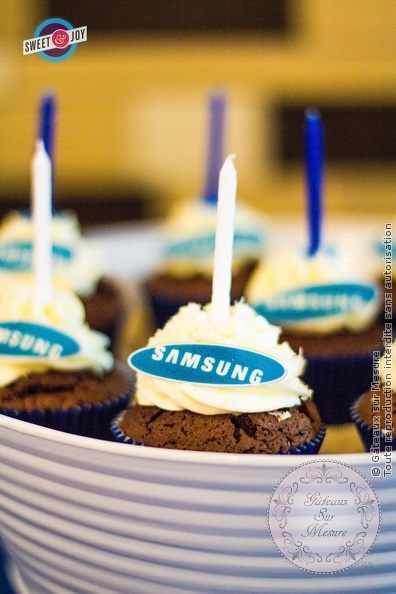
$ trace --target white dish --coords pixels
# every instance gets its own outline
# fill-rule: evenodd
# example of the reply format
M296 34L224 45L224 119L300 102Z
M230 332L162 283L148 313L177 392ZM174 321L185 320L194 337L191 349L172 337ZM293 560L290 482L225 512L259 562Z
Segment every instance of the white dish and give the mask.
M343 572L325 575L303 571L284 560L272 542L267 526L267 509L270 496L283 476L296 466L313 459L307 456L256 456L190 452L139 447L84 438L40 427L0 415L0 529L6 545L16 564L24 587L31 594L117 594L258 593L343 592L374 592L393 594L396 581L396 514L393 495L396 487L396 464L392 474L385 479L370 478L372 463L370 454L319 456L321 460L339 461L349 465L369 479L378 496L382 515L382 523L378 539L364 561Z

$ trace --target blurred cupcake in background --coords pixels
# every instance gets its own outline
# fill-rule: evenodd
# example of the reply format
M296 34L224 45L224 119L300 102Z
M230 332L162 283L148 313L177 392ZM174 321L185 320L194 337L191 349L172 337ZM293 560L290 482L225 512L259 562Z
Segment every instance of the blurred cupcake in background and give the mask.
M374 284L338 250L324 245L321 237L322 207L323 134L320 115L314 110L307 111L305 129L305 154L307 193L307 211L309 238L308 248L302 251L296 247L269 254L253 273L246 288L246 299L257 311L271 322L280 325L283 330L283 338L295 349L302 348L307 360L307 367L303 378L314 391L317 405L325 423L330 424L346 423L350 421L349 408L352 401L370 386L372 375L372 349L381 349L383 325L378 322L380 300L378 287Z
M101 267L101 255L97 248L94 249L82 235L76 213L63 211L59 213L54 213L51 220L51 225L53 260L53 283L55 287L70 290L77 294L83 302L86 314L87 322L92 328L105 333L113 340L116 338L118 328L121 323L124 306L122 292L115 281L103 275ZM13 211L6 215L0 225L0 286L5 287L11 283L28 281L32 276L32 269L34 226L31 211Z
M224 136L226 105L226 95L222 93L212 93L209 97L209 126L207 160L205 186L201 196L176 205L163 225L164 241L163 256L156 271L146 280L145 289L153 310L155 327L160 327L185 304L192 301L203 304L210 301L211 296L213 269L213 255L215 240L217 201L219 172L224 159ZM233 267L233 278L231 296L231 302L241 298L247 281L258 260L264 252L268 237L268 230L266 218L243 204L237 205L235 216Z
M292 251L269 255L253 274L246 288L246 299L256 310L272 322L280 325L283 330L282 336L295 350L301 347L307 360L307 366L303 378L315 391L315 399L324 421L329 424L349 423L349 406L355 397L369 388L372 377L372 349L382 349L383 324L377 321L380 301L378 288L369 283L334 254L321 250L311 257L302 252Z

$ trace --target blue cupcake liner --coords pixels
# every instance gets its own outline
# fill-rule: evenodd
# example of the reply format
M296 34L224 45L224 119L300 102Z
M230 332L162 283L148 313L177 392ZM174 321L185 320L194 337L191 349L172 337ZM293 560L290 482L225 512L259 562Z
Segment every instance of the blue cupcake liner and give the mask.
M301 455L305 454L310 455L310 454L314 455L318 453L323 442L326 432L326 427L324 423L322 423L318 433L314 439L303 445L279 455ZM123 443L130 444L128 445L144 446L143 442L136 442L133 438L127 437L120 427L120 424L126 411L124 410L115 417L111 423L110 427L116 441Z
M113 434L110 429L110 425L113 418L128 405L131 396L134 389L134 385L130 385L124 393L111 400L108 400L90 405L74 406L67 409L46 408L42 410L10 409L0 407L0 414L45 427L73 434L105 440L113 440Z
M364 394L355 399L355 400L350 407L350 418L356 427L362 440L367 452L371 451L375 444L373 427L369 425L361 419L358 410L359 402L364 396ZM385 440L385 435L381 432L380 432L378 444L380 451L384 451L391 446L392 450L396 450L396 434L391 441Z
M130 445L141 446L145 445L141 442L137 442L133 439L125 435L125 434L120 427L120 422L121 424L122 419L126 412L126 410L123 410L113 419L110 425L110 429L112 433L115 440L121 443L125 443Z
M355 399L369 389L371 384L373 371L373 353L371 349L361 354L352 354L329 356L318 356L304 355L307 361L306 369L302 377L303 381L313 390L313 398L325 425L350 423L350 406Z

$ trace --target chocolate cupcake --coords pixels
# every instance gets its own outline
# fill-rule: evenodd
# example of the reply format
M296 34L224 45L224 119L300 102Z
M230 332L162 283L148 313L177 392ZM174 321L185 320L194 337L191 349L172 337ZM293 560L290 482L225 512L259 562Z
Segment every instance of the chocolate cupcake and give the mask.
M137 387L135 397L125 412L120 415L111 426L118 441L148 446L199 451L256 454L286 454L317 453L324 437L324 427L312 398L312 391L298 378L304 367L304 360L300 354L294 353L286 343L278 344L280 329L271 325L243 302L231 306L228 320L215 324L210 317L211 304L202 307L194 302L182 307L172 319L150 339L147 348L132 354L129 361L137 370Z
M164 224L164 246L163 255L158 269L144 282L144 291L152 308L155 327L161 328L171 316L177 313L180 307L191 302L199 303L203 305L211 300L213 269L213 254L214 250L217 212L216 205L207 203L201 198L176 207ZM257 213L245 207L236 205L232 277L231 304L242 297L247 282L265 248L267 236L266 221Z
M311 257L301 253L289 251L270 256L256 268L246 288L246 300L271 322L281 325L283 330L282 337L294 349L302 348L307 364L303 378L315 392L315 400L325 424L338 424L350 422L349 408L353 400L369 388L372 376L372 350L382 350L383 323L377 320L380 301L378 288L361 276L337 255L323 250Z
M41 307L37 307L32 287L20 284L3 293L0 303L0 413L50 428L102 439L111 439L112 435L109 429L111 419L128 404L134 385L134 375L126 364L115 362L112 354L108 349L109 339L106 335L92 330L86 325L83 304L74 294L63 290L54 291L53 297Z
M53 213L51 224L53 251L53 284L57 288L70 290L77 294L84 304L87 322L91 328L109 335L113 345L117 337L124 310L124 300L120 286L114 280L103 275L100 255L82 235L76 214L68 211ZM3 287L12 282L30 282L32 275L32 261L34 234L33 220L29 211L20 212L12 211L4 218L0 227L0 282Z

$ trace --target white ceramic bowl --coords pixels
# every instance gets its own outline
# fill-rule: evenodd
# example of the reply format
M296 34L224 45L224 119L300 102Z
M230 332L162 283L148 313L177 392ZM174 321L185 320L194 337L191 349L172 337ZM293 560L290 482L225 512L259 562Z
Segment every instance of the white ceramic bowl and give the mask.
M162 450L101 441L54 431L0 415L0 530L7 549L14 560L17 570L14 583L22 593L37 594L174 594L201 593L247 594L316 593L325 594L344 592L394 594L396 590L396 465L393 463L393 474L385 479L370 478L372 463L370 454L321 456L317 459L344 462L363 474L374 488L381 506L382 522L378 538L363 562L341 572L326 575L301 570L283 558L271 540L267 525L267 509L270 497L279 481L294 467L313 459L305 456L254 456Z

